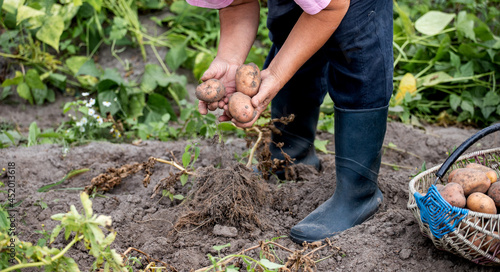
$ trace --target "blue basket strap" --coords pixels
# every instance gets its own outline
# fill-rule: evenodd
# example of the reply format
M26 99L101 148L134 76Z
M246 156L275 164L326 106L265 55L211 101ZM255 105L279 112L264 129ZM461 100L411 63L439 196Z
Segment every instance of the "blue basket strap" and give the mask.
M469 210L456 207L453 206L442 198L435 185L431 185L426 195L424 196L417 192L414 194L418 208L419 208L422 222L428 224L431 232L436 238L440 239L447 234L454 231L455 227L467 216Z

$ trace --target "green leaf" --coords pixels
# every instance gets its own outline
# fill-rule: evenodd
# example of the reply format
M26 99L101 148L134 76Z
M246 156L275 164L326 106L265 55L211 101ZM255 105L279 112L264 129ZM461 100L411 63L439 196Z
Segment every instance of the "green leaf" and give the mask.
M221 251L222 249L230 247L231 245L232 244L228 243L224 245L214 246L212 248L217 251Z
M414 33L414 28L410 18L409 18L408 14L401 9L396 1L394 1L394 7L397 12L402 23L405 31L408 36L412 36Z
M64 22L62 17L55 15L48 18L44 23L41 28L37 31L36 36L39 40L49 45L54 48L59 53L59 41L64 29Z
M483 107L481 107L481 112L486 120L487 119L488 119L492 113L496 111L496 107L492 106L487 107L485 106Z
M35 69L31 69L26 72L25 80L29 87L30 87L33 98L36 104L41 105L47 96L48 95L48 91L46 86L42 81L38 73Z
M112 40L119 40L125 37L125 36L127 32L128 23L125 19L118 17L114 17L113 19L113 23L109 37Z
M180 178L181 184L183 186L187 183L188 179L188 175L186 174L182 174Z
M445 35L445 37L441 40L440 45L433 60L436 62L440 60L441 58L445 56L448 51L449 53L449 48L451 44L451 39L449 35Z
M212 61L213 61L213 57L211 55L204 52L201 52L196 55L194 63L194 67L193 71L194 75L197 80L200 80L203 74L209 67Z
M266 269L278 269L282 267L284 267L284 265L277 264L266 259L261 259L260 262Z
M100 13L102 5L103 0L88 0L84 1L86 2L92 6L97 12L98 13Z
M487 92L485 96L484 95L483 106L495 106L500 105L500 93L497 91L492 90L488 92Z
M36 123L37 122L32 122L29 127L28 145L29 146L37 145L36 144L38 135L40 132L38 127Z
M84 173L90 170L89 168L85 168L81 169L78 169L70 171L68 174L63 177L60 181L43 186L38 189L37 192L45 192L50 191L51 188L57 186L61 184L66 180L74 176L79 174Z
M453 110L456 111L462 100L461 97L455 94L451 94L450 97L450 105Z
M63 227L62 225L57 225L52 231L50 238L50 243L54 242L55 239L59 234ZM52 219L54 219L53 217ZM61 218L62 220L62 217Z
M415 29L421 33L427 35L431 36L436 35L443 31L450 22L455 18L455 14L446 13L439 11L429 11L415 21Z
M329 141L327 140L314 140L314 145L315 149L327 154L330 153L327 149L326 146L327 145Z
M40 16L44 16L45 14L46 13L28 6L23 6L25 5L18 7L16 21L18 25L23 21L30 18Z
M90 59L88 59L76 70L79 72L75 73L76 76L81 75L88 75L92 76L97 77L101 76L101 72L99 71L95 65L94 60Z
M1 87L5 87L14 85L18 85L23 82L23 76L22 72L18 71L15 72L15 77L10 79L4 79L6 80L2 83Z
M185 44L181 44L179 45L173 46L167 53L165 57L165 61L169 67L173 71L177 70L181 65L183 63L187 60L188 56L187 55L186 46Z
M475 115L474 114L474 107L472 103L468 101L464 100L463 100L461 104L461 106L462 110L463 110L470 113L471 116Z
M468 15L466 11L460 11L458 15L455 24L456 29L457 27L457 32L463 36L467 37L475 42L476 40L474 29L474 22L473 17L472 19L470 15Z
M128 108L127 112L127 116L131 118L135 118L143 115L143 109L145 105L145 95L146 94L142 93L141 94L133 95L129 97L129 101L127 107Z
M474 75L474 68L473 63L474 62L470 61L460 67L459 72L460 70L460 75L463 77L469 77Z
M18 85L17 90L18 93L21 98L28 100L31 105L35 104L34 103L33 97L30 90L28 85L25 83L23 82Z
M120 104L114 91L102 91L104 92L99 92L97 98L101 116L106 116L107 111L108 112L112 115L116 114L120 109Z
M184 167L187 167L189 165L191 158L191 153L189 152L184 152L182 156L182 162Z
M156 93L151 93L153 94L149 94L147 102L147 107L153 112L160 115L160 121L162 116L166 113L170 114L172 120L177 121L177 118L173 109L170 103L165 97L161 95Z
M449 51L450 57L450 61L453 67L455 67L458 71L460 66L461 66L461 62L460 57L451 51Z
M67 76L57 73L51 73L49 76L49 80L51 83L53 85L62 90L65 90L66 86L66 84Z
M124 83L125 83L123 78L120 74L116 68L106 68L104 71L104 73L100 78L101 81L108 80L112 81L119 85L124 85Z
M67 66L73 74L74 75L76 76L82 66L87 62L88 58L83 56L75 56L71 57L66 60L66 64Z
M477 59L481 58L487 54L488 53L484 51L480 52L478 46L472 44L466 43L461 43L459 46L458 51L463 55L469 58L470 59Z

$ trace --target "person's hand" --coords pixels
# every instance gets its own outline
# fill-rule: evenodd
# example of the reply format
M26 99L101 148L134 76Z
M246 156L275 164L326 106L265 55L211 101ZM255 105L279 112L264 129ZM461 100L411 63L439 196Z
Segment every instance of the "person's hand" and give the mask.
M225 96L218 102L208 103L200 100L198 105L198 109L201 114L206 115L208 112L208 110L213 111L219 108L223 109L228 104L228 98L231 94L235 92L235 77L236 71L239 66L239 64L229 62L216 57L209 67L205 72L201 78L202 82L213 78L218 80L224 85L226 92ZM227 115L227 111L225 111L224 114L219 117L219 121L228 121L232 119Z
M268 70L261 70L261 84L258 93L251 99L252 103L257 113L255 117L252 121L245 123L239 123L234 119L230 119L237 127L244 128L248 128L252 126L260 116L267 107L272 100L277 94L283 85L279 79ZM227 113L227 104L224 109ZM226 112L226 116L229 117L227 114Z

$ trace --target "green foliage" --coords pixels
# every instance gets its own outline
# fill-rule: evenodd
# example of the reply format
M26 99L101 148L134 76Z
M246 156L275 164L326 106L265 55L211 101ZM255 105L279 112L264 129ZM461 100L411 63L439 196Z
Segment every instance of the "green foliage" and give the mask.
M234 258L236 257L241 259L246 265L246 271L255 272L255 271L272 272L277 272L281 268L285 266L283 265L272 262L265 258L261 256L258 260L247 255L242 255L236 254L228 255L224 257L221 257L220 251L231 246L229 242L227 244L213 247L218 253L217 257L207 254L208 257L212 265L211 269L214 271L223 271L230 272L239 271L239 268L233 265L225 265L224 262L225 260Z
M45 230L39 232L44 236L38 241L37 245L19 240L16 236L9 236L10 220L9 214L2 208L0 208L0 245L2 249L0 252L0 269L5 269L1 271L16 271L24 268L33 267L44 267L45 271L80 271L78 266L72 258L67 256L67 252L75 243L82 242L89 251L89 254L95 257L95 261L93 264L93 269L97 269L102 268L106 271L127 271L123 264L122 258L114 249L109 248L117 234L111 230L109 234L105 235L102 228L110 228L111 224L111 217L102 215L93 215L92 204L87 194L82 193L80 197L85 214L80 214L72 204L68 213L54 215L50 218L62 222L54 228L49 236ZM68 240L71 236L75 237L62 249L46 247L46 242L53 243L63 229L65 240ZM9 262L11 252L14 252L16 261L14 264Z
M399 116L403 122L409 123L418 118L433 122L445 122L442 117L450 116L457 122L465 122L482 126L490 124L500 119L500 95L496 83L500 78L500 39L498 35L498 12L485 6L480 12L474 8L486 3L480 4L470 1L438 1L434 3L423 1L414 7L413 2L399 1L395 4L394 44L395 60L395 90L406 73L414 74L416 79L416 94L405 94L402 103L391 102L391 112ZM454 11L454 4L468 7Z

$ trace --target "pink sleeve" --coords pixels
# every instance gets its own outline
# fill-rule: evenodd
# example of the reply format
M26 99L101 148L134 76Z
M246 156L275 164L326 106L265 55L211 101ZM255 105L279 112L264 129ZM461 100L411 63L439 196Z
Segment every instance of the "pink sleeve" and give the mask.
M312 15L316 14L325 8L331 1L332 0L294 0L304 11L305 12L311 15Z
M205 8L218 9L224 8L230 5L233 1L234 0L186 0L187 3L191 5Z

